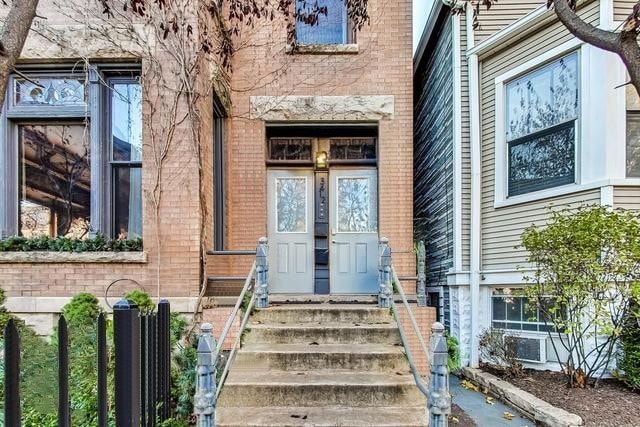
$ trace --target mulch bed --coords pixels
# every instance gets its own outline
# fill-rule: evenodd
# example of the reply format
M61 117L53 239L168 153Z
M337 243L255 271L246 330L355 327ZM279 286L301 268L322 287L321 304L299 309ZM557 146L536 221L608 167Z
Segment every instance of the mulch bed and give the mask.
M449 426L472 427L477 427L477 425L473 419L467 414L457 405L452 403L451 411L451 415L449 417Z
M632 391L619 381L612 379L604 379L600 381L597 388L581 389L576 388L572 389L567 387L565 378L561 373L545 371L525 370L524 377L503 379L555 406L556 406L581 416L586 426L596 426L600 427L609 426L640 426L640 393Z

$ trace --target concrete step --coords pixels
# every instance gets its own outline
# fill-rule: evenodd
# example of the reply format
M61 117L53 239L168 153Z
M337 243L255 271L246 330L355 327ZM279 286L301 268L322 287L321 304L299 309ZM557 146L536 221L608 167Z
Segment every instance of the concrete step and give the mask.
M417 406L424 403L424 399L415 385L413 377L407 372L392 375L374 372L353 372L349 371L319 372L266 371L258 369L235 369L229 376L224 386L219 405L226 407L242 402L243 405L251 407L262 406L341 406L364 407L395 406Z
M272 343L276 344L285 343L295 343L308 344L312 343L325 344L376 344L401 344L400 336L396 326L391 324L362 324L355 322L350 323L320 322L316 324L310 323L265 324L252 321L250 327L250 332L246 339L252 343Z
M402 345L374 344L321 344L317 345L303 344L266 344L254 343L248 342L237 355L232 368L254 368L298 371L305 370L317 370L348 369L356 371L370 371L393 372L408 368Z
M270 427L291 426L312 426L325 427L334 426L363 427L367 426L392 427L404 426L409 427L427 425L426 405L412 407L379 407L374 410L368 407L325 406L297 407L229 407L217 409L217 425L223 427L256 426Z
M257 311L252 320L259 323L272 324L326 323L347 323L370 324L390 324L394 320L390 317L387 309L381 309L374 305L364 304L285 304L281 305L273 304L268 308Z

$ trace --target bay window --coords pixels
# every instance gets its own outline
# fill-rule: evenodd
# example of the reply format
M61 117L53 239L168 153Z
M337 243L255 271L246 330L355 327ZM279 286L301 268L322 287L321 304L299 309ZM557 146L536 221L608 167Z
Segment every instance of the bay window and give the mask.
M0 150L0 237L15 235L30 237L40 236L85 238L97 233L123 238L141 237L142 231L142 196L141 177L142 155L142 133L141 90L136 71L111 68L98 70L92 67L86 74L60 70L30 72L26 70L18 75L11 76L0 124L0 132L3 136Z
M507 175L508 197L516 196L532 192L574 183L576 182L576 154L577 124L579 116L579 99L578 54L574 52L505 84L505 136L507 144Z

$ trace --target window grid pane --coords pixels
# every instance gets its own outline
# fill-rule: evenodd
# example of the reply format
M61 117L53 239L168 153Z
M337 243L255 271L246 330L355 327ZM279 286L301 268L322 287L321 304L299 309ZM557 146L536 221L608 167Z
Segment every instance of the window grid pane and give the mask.
M507 100L507 130L506 134L507 140L511 141L556 125L577 118L579 102L578 95L578 81L577 52L569 55L517 79L507 84L506 88Z
M509 169L508 184L508 195L513 196L573 183L575 182L575 122L571 121L535 135L529 138L508 144Z
M626 150L626 177L640 177L640 112L634 112L628 111L627 114Z

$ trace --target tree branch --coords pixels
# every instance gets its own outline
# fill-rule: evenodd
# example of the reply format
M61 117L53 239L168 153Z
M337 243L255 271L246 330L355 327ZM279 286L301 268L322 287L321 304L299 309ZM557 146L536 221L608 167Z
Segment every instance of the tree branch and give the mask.
M9 75L13 69L18 58L22 50L31 26L31 24L36 14L36 9L38 4L38 0L14 0L8 13L0 38L0 106L4 103L5 94Z

